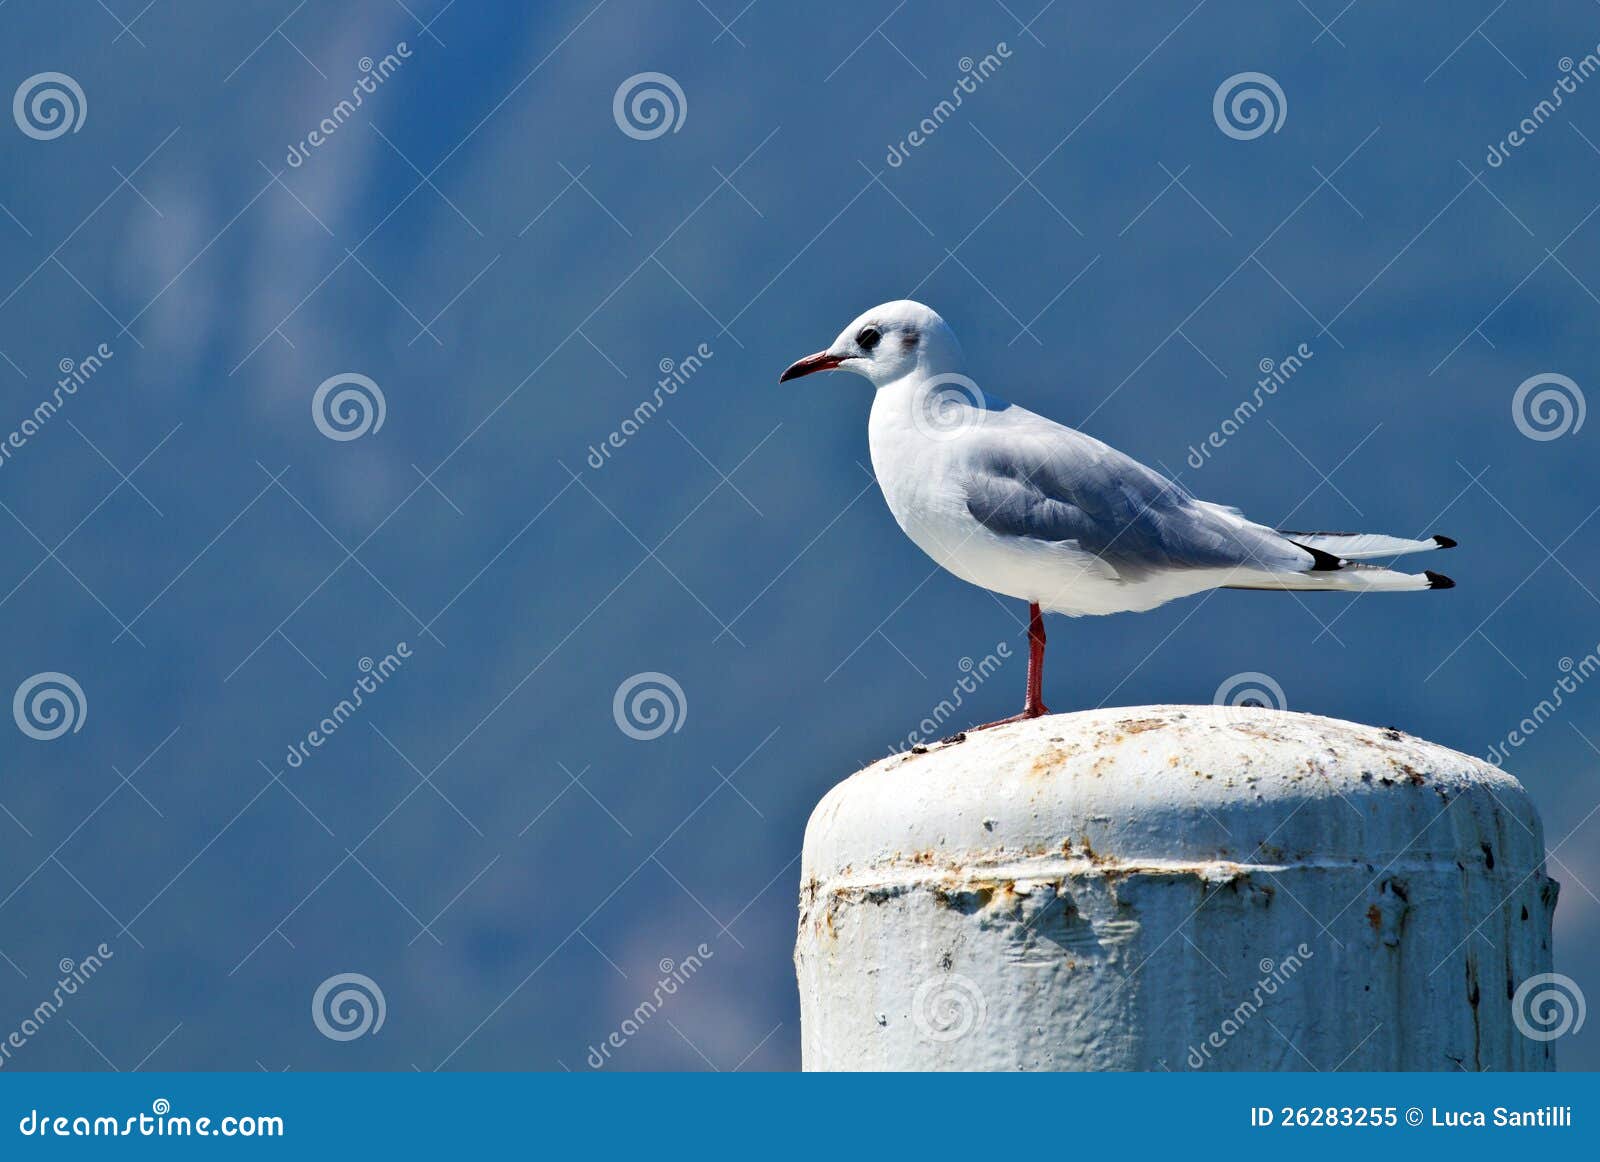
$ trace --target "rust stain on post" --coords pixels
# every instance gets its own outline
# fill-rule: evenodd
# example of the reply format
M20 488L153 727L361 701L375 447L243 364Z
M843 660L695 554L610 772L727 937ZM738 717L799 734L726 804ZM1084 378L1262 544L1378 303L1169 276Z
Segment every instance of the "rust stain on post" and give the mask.
M1045 717L878 762L832 789L814 812L805 840L797 962L807 1069L1549 1069L1551 1043L1522 1035L1511 1007L1519 984L1551 969L1550 926L1557 886L1545 876L1542 827L1520 783L1496 767L1394 730L1256 708L1158 706Z

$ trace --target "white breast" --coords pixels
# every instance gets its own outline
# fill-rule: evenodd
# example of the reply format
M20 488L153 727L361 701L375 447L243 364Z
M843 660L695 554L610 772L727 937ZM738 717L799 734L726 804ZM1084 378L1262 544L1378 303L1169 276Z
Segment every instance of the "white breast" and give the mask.
M975 519L966 507L963 430L958 422L950 431L931 425L925 417L926 387L911 377L878 389L869 421L869 442L874 470L889 509L907 536L945 569L974 584L1024 600L1039 600L1056 574L1063 552L1062 548L996 535Z

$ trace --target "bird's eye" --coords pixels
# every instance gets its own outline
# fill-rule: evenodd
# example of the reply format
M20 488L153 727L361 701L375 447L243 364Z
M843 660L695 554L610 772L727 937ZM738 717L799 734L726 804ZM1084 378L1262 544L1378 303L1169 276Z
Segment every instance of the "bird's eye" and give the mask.
M862 329L857 336L857 344L864 350L871 350L880 342L881 334L877 329L869 326Z

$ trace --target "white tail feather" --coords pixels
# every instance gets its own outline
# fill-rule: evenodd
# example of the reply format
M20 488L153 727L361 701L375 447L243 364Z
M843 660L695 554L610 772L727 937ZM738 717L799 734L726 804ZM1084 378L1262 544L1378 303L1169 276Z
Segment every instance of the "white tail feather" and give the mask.
M1392 557L1450 547L1455 543L1444 538L1409 539L1379 534L1299 532L1280 530L1281 535L1300 545L1326 552L1344 560L1361 560Z
M1344 569L1263 576L1227 586L1244 589L1274 589L1303 591L1392 592L1424 590L1441 586L1434 581L1437 575L1405 573L1373 566L1351 566Z

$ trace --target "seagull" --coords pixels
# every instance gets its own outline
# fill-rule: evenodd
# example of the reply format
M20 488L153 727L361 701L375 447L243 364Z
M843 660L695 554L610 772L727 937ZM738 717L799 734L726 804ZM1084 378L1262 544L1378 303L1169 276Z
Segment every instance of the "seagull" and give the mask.
M996 397L967 376L960 342L941 316L921 303L902 299L875 307L852 321L828 348L799 360L782 372L780 383L825 370L846 370L866 378L876 390L868 427L873 470L892 515L906 535L939 565L967 582L1029 603L1029 658L1024 709L978 730L1049 714L1042 697L1045 611L1077 616L1146 611L1175 599L1218 588L1302 591L1393 592L1451 588L1455 583L1438 572L1406 573L1361 562L1455 546L1447 536L1410 539L1378 534L1279 530L1250 521L1238 509L1197 499L1177 483L1097 439Z

